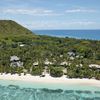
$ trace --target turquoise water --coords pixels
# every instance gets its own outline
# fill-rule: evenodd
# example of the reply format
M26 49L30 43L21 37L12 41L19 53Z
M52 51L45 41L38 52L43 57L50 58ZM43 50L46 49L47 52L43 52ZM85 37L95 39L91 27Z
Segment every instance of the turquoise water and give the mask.
M87 39L96 40L100 40L100 30L33 30L33 32L37 33L35 34L44 35L54 36L61 37L68 37L82 39Z
M8 81L0 80L0 100L100 100L100 87L91 86L79 85L73 85L59 84L61 83L57 84L52 84L44 83L46 84L40 83L32 83L17 81Z

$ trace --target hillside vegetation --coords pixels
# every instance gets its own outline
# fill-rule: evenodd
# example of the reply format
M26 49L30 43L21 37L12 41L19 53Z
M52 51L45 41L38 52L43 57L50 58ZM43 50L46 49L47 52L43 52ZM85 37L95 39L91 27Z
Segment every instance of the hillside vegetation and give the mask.
M32 32L26 28L22 26L14 21L10 20L0 20L0 34L6 35L9 34L13 34L11 35L16 34L16 35L19 34L32 34Z

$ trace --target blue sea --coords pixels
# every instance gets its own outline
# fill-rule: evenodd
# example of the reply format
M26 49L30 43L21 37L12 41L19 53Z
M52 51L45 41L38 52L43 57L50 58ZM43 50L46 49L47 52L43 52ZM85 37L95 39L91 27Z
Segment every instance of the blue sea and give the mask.
M35 32L37 34L42 35L46 35L60 37L67 37L81 39L85 39L96 40L100 40L100 30L33 30L33 32Z
M4 80L0 80L0 100L100 100L100 87L91 86L90 84L90 86L82 85L73 85L59 84L41 83L33 83L18 81Z

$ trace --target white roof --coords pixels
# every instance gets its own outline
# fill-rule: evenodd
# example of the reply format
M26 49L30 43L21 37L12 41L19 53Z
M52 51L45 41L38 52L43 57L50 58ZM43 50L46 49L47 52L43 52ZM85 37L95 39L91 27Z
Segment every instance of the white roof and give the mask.
M68 52L67 54L71 56L72 55L76 56L75 55L75 53L73 52Z
M77 55L76 58L79 58L81 56Z
M75 58L71 56L70 59L70 60L74 60Z
M37 62L34 62L33 65L36 66L40 63Z
M99 68L100 70L100 65L94 64L90 64L89 67L91 68L96 67L94 68Z
M16 56L11 56L10 59L10 61L12 61L16 60L17 61L21 59Z
M53 63L47 60L43 63L46 65L53 64Z
M84 64L80 64L80 67L84 66L82 65Z
M21 47L22 47L25 45L23 44L18 45Z
M80 64L78 65L75 66L77 67L82 67L84 65Z
M64 61L66 62L63 62L59 65L68 65L68 62Z
M60 55L60 57L63 57L63 55Z
M17 61L19 62L12 62L10 65L10 66L15 67L23 67L23 62Z

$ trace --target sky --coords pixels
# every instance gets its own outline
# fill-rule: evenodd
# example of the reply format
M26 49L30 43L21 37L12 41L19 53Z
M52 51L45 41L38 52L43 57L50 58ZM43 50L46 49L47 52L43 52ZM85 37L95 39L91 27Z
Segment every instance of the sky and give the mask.
M26 27L32 30L47 29L100 29L100 0L0 0L0 19L3 20L13 20Z

